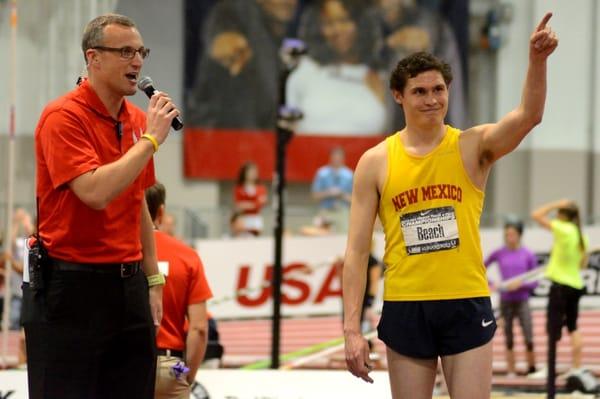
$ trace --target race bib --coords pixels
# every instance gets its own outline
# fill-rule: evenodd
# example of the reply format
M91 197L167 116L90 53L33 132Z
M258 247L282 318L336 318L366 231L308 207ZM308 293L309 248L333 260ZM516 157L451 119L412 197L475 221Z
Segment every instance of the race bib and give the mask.
M427 209L402 215L400 219L406 248L408 255L415 255L452 249L459 247L459 240L458 229L455 212L452 206Z

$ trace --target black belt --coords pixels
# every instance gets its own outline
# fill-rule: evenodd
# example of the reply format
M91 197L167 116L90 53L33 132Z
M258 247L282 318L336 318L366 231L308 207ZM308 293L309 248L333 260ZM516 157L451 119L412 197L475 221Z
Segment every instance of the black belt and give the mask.
M141 268L141 261L128 263L99 263L95 264L89 263L76 263L64 261L62 260L52 259L50 263L53 270L87 272L96 273L111 274L119 276L122 278L128 278L134 276Z
M183 351L167 349L157 349L157 354L160 356L176 357L184 359L183 358Z

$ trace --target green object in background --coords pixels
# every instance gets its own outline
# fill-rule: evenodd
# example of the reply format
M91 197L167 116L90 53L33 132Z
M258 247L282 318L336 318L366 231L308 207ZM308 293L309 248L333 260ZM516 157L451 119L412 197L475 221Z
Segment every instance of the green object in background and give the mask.
M300 357L309 355L334 346L338 345L343 344L345 338L341 337L342 338L336 338L331 340L316 344L282 355L280 359L283 362L294 360ZM270 367L271 363L270 359L266 359L241 367L241 369L246 370L257 370L266 369Z

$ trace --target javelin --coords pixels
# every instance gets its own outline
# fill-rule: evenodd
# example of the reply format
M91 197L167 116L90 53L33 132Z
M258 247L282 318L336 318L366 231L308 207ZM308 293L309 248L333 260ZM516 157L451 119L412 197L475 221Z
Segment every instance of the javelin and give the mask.
M7 201L6 224L4 244L5 262L5 289L2 324L2 352L0 368L5 368L9 365L7 359L9 318L11 298L11 287L10 283L12 267L11 261L12 257L12 236L11 228L13 205L14 165L15 128L16 118L15 112L16 106L16 45L17 21L17 0L11 0L10 24L11 30L11 57L10 78L10 102L11 100L9 119L8 146L7 189Z
M339 337L323 342L311 345L280 356L282 361L291 362L288 364L280 368L283 370L288 370L299 366L311 361L332 354L344 348L344 337ZM242 367L240 368L244 370L254 370L265 369L270 367L271 362L268 358ZM375 337L378 331L371 331L363 336L367 339L371 339Z
M322 358L326 357L343 349L344 347L343 337L340 342L333 346L324 349L315 353L305 355L281 367L282 370L288 370L296 368L313 361ZM375 330L364 335L364 338L368 340L375 338L377 335L377 331Z
M533 269L529 271L510 278L502 281L499 285L499 289L502 290L507 289L508 285L515 281L528 282L532 282L540 280L544 278L544 271L546 270L546 266L541 266Z

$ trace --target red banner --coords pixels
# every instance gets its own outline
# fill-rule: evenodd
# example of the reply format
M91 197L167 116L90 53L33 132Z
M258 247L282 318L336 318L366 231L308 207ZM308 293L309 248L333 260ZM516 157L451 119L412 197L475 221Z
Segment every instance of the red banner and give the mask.
M186 128L184 135L184 177L194 179L205 179L228 180L235 179L241 165L248 161L253 161L258 165L261 180L271 180L275 165L275 133L266 131L230 130L191 128ZM354 169L361 155L367 150L383 140L384 136L319 136L295 135L289 143L287 157L287 180L294 182L310 182L318 168L328 163L330 150L335 147L342 147L346 154L346 165Z

